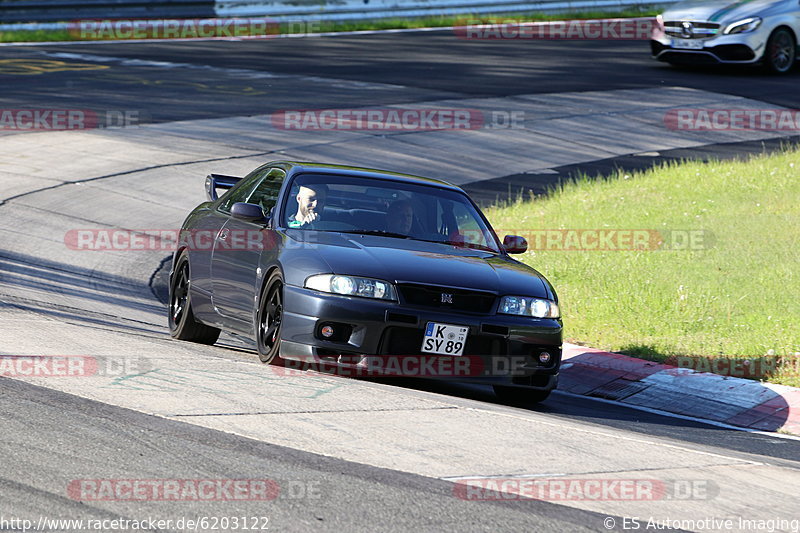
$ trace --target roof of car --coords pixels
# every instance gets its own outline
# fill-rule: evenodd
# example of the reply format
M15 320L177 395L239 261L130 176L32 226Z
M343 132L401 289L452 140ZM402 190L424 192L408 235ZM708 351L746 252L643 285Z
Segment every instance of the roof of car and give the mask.
M272 165L279 164L288 166L295 172L315 172L363 177L369 177L409 183L416 183L434 186L461 191L460 188L446 181L413 175L383 170L358 167L310 162L286 161L276 161L268 164Z

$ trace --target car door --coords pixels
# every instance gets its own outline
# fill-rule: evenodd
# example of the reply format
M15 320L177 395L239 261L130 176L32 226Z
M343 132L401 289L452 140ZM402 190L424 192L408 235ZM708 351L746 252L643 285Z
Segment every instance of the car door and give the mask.
M242 201L247 198L257 183L256 178L257 169L240 180L238 184L228 191L212 206L200 216L189 224L187 234L182 235L182 244L187 246L191 267L191 288L195 301L193 305L197 317L209 323L221 325L220 316L212 304L213 280L211 271L214 245L217 238L230 216L230 208L235 202Z
M254 307L258 289L256 285L257 271L263 250L272 250L275 246L276 240L273 230L266 227L266 221L253 222L235 218L230 215L215 240L211 266L212 270L213 302L217 311L232 328L244 332L251 332ZM285 178L285 171L279 168L267 167L260 172L254 186L248 190L248 195L236 201L257 204L261 206L265 216L269 214L277 202L280 189ZM226 207L229 213L234 201Z

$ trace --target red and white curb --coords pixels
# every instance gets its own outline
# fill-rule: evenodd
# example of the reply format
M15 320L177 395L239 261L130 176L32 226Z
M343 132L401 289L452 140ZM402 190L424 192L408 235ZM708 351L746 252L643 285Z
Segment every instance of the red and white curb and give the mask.
M784 431L800 435L800 389L792 387L709 373L644 360L591 348L565 343L563 349L563 361L559 378L558 390L575 394L609 399L633 406L648 408L740 427L764 431Z

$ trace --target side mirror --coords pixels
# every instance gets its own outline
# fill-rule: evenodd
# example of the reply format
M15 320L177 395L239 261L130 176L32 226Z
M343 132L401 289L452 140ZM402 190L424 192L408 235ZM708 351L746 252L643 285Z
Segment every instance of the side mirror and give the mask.
M506 235L503 240L503 245L506 250L509 254L518 254L526 252L528 247L528 244L525 238L521 236L511 235Z
M260 205L241 202L236 202L231 208L231 215L235 218L253 222L266 221L266 218Z

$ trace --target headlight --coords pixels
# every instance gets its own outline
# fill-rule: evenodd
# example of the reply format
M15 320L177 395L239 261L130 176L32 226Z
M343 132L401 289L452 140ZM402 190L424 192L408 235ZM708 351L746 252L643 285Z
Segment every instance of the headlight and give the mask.
M498 313L514 315L529 316L539 318L560 318L560 312L558 304L550 300L517 296L504 296L500 302Z
M762 19L758 17L753 17L745 19L729 24L722 33L727 34L736 34L750 32L758 28L762 21Z
M397 300L394 285L385 281L375 279L351 276L331 274L321 274L312 276L306 279L305 287L311 289L329 293L370 298L389 300Z

